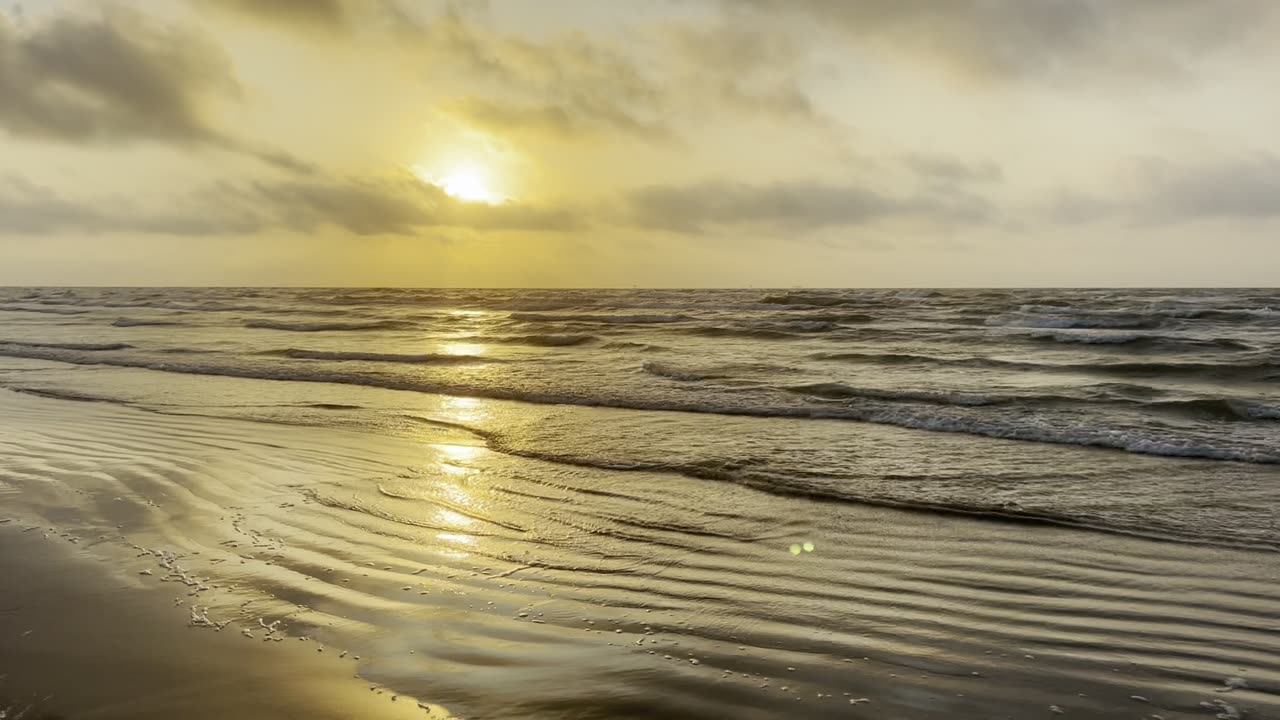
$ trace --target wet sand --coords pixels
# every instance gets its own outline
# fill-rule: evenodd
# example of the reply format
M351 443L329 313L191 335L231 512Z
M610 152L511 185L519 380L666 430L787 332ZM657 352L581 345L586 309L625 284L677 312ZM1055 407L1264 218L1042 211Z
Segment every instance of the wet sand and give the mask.
M0 520L0 698L71 718L352 718L445 717L484 719L738 718L978 719L1005 718L1268 718L1280 710L1280 575L1274 553L1187 545L1048 526L998 522L773 495L745 487L657 472L614 473L505 455L458 428L415 422L406 436L161 414L120 406L0 393ZM189 627L195 614L225 628ZM473 401L458 411L499 413Z
M10 717L78 720L200 720L302 718L321 720L387 720L449 717L439 708L428 714L409 696L392 701L390 692L353 677L354 660L317 652L317 643L292 639L282 642L250 642L238 628L211 629L187 627L188 609L173 602L186 594L172 586L129 582L105 571L84 540L75 544L44 527L28 531L12 521L0 525L0 694L0 716L7 708Z

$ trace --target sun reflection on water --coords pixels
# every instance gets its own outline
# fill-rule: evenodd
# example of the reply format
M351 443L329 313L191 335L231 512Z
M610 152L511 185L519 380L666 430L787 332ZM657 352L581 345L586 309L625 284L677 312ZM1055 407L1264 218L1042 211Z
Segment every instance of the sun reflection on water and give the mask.
M487 350L486 346L478 343L458 342L446 342L441 344L439 349L442 354L460 356L477 356L485 354Z
M442 508L437 511L436 516L439 521L446 524L466 527L475 525L477 520L464 514L446 508Z
M460 462L464 463L474 459L484 452L484 448L472 445L450 444L445 444L436 444L432 446L436 449L450 461Z
M451 422L462 424L473 424L486 418L489 414L488 406L481 399L465 397L447 397L442 404L441 410Z
M450 542L467 545L473 545L476 541L476 537L467 534L446 532L437 534L437 538Z

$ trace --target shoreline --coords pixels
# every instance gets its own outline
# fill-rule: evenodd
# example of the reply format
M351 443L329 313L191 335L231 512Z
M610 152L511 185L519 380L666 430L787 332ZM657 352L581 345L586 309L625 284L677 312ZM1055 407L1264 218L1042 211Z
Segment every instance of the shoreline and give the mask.
M833 506L675 475L561 468L432 434L417 443L345 430L265 425L247 420L160 415L143 410L3 393L0 480L0 578L24 578L0 587L0 699L70 720L308 717L322 720L449 717L440 705L424 711L410 695L434 701L471 720L490 718L698 718L845 717L860 720L1049 717L1051 706L1082 718L1203 718L1210 702L1262 717L1277 706L1280 666L1274 661L1275 565L1262 553L1176 546L1073 529L990 522L874 507ZM289 632L323 640L264 642L258 620L286 617ZM221 631L188 626L191 603L208 604L211 622L236 621ZM210 591L170 581L168 563ZM816 551L787 552L795 540L812 540ZM1225 688L1239 674L1248 687Z
M239 627L219 631L187 625L188 605L174 603L175 585L149 586L114 578L91 553L92 543L71 543L61 534L11 520L0 525L0 613L0 711L9 710L12 716L74 720L205 720L304 717L316 720L399 720L407 718L449 718L442 708L432 705L430 713L409 696L391 700L393 693L354 677L357 664L332 652L317 652L316 642L265 642L242 637Z

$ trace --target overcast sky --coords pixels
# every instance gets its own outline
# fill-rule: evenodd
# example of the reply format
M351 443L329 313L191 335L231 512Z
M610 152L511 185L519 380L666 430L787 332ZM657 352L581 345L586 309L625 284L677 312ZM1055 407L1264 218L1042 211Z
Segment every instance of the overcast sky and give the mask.
M0 284L544 286L795 286L1278 285L1280 269L1280 3L1256 0L497 0L448 3L425 0L0 0Z

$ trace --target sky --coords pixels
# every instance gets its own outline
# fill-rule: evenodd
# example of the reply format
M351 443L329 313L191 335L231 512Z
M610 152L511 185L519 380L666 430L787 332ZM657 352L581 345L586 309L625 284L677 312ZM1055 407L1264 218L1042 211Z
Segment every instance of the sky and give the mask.
M494 287L792 287L1275 286L1280 273L1280 3L1261 0L473 0L0 0L0 285L246 285Z

